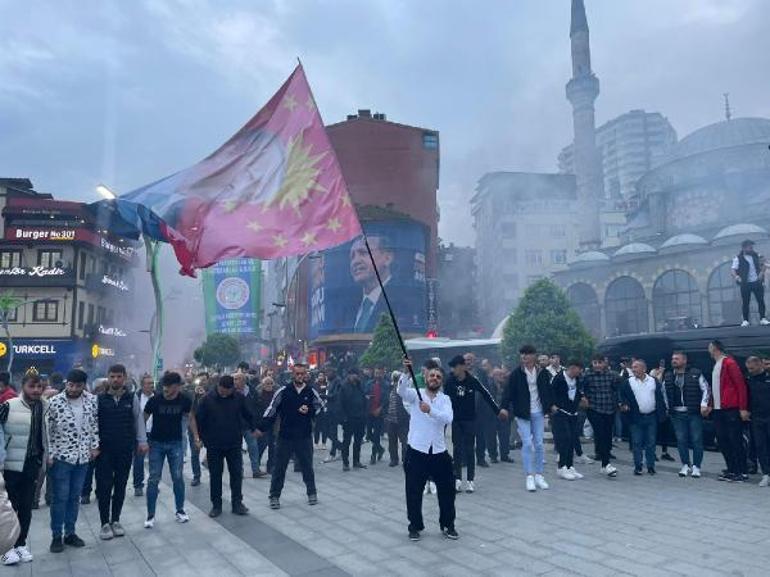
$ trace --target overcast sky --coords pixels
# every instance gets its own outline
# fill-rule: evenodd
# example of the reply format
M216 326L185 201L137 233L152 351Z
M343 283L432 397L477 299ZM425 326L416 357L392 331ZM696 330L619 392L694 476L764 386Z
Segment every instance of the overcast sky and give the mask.
M56 0L44 1L0 0L0 176L30 177L37 188L63 198L93 200L95 184L103 181L119 191L127 191L195 162L220 145L274 93L301 56L325 121L333 124L361 107L384 112L394 121L435 129L441 132L441 236L465 245L474 242L467 203L480 176L490 170L554 171L559 149L571 141L571 112L563 91L570 72L569 35L570 0L445 1L433 0L136 0L132 1ZM770 2L762 0L587 0L594 68L602 83L596 114L599 124L634 107L664 113L680 135L724 118L722 92L730 91L735 116L770 116L769 34Z

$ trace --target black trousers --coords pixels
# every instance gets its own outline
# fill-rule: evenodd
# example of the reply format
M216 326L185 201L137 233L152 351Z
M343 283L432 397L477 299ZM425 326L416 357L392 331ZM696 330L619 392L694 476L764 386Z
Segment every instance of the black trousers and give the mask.
M372 444L372 451L371 456L375 461L379 455L385 452L381 442L384 426L384 418L381 416L376 417L372 415L368 415L366 423L366 435Z
M476 423L476 445L475 449L477 462L481 462L485 460L485 453L488 453L490 459L495 460L498 458L498 446L497 442L498 432L498 420L489 410L482 410L477 414Z
M101 524L119 522L125 497L126 487L133 461L134 451L132 446L128 448L103 448L101 452L95 461L94 472L96 487L96 495L99 511Z
M9 499L20 523L20 533L14 547L25 546L31 521L36 482L42 465L35 459L27 459L21 472L6 470L3 474Z
M573 426L574 450L574 455L579 457L583 455L581 440L584 425L586 418L585 412L579 411L575 418L572 422Z
M764 285L763 283L759 281L740 283L740 290L742 301L742 312L744 321L749 321L749 312L751 295L753 294L758 304L758 311L761 318L765 318Z
M402 457L405 458L407 449L408 423L387 422L388 447L390 462L395 464L399 464L399 442L401 446Z
M757 456L763 475L770 475L770 418L766 417L752 417L752 431L756 449Z
M363 441L365 430L365 419L348 419L343 425L343 439L341 452L342 454L342 460L344 465L349 465L351 438L353 442L353 447L352 451L354 464L360 464L360 460L361 446Z
M470 421L453 421L452 427L453 458L455 479L461 479L463 464L467 469L467 480L472 482L475 478L475 447L476 425L475 420Z
M576 424L578 420L577 415L568 415L561 412L557 412L551 416L551 423L552 431L556 447L559 454L558 467L565 467L569 468L573 466L573 459L575 444L575 433L577 429Z
M317 416L314 422L313 435L314 443L319 445L319 442L326 443L328 436L328 414L322 410Z
M719 449L723 456L729 473L732 474L745 474L747 469L746 460L746 453L742 436L742 423L738 409L723 409L719 410L714 410L712 414L714 421L715 430Z
M426 481L430 478L436 485L439 508L439 523L441 528L454 528L455 516L455 493L453 479L452 459L447 451L436 454L428 454L417 451L408 445L404 462L407 515L409 523L409 531L422 531L424 527L422 512L422 505L423 493Z
M96 460L90 460L88 466L86 476L81 494L81 496L86 497L90 497L93 487L94 482L95 466Z
M228 469L232 506L242 502L243 456L240 445L229 448L207 448L209 474L210 480L210 497L213 507L222 508L222 482L225 461Z
M326 424L326 436L331 442L330 456L335 456L338 451L342 452L342 444L339 439L338 433L339 425L339 419L336 414L331 413L327 413Z
M280 497L284 485L286 470L293 454L300 466L303 480L306 486L307 495L316 495L316 488L312 461L313 449L312 435L305 438L297 439L287 439L279 437L276 443L276 458L271 480L270 497Z
M610 462L610 455L612 444L612 434L615 417L614 413L610 414L599 413L590 409L587 412L587 417L593 429L594 435L595 450L597 457L601 462L601 467L606 467Z

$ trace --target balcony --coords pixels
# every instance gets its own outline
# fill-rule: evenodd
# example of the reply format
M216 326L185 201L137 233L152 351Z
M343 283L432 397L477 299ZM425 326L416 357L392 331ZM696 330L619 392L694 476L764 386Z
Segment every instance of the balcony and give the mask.
M16 267L4 269L0 269L0 287L67 287L74 286L75 280L75 275L74 270L70 267L66 268L58 267L47 268L42 266L35 266L33 267Z

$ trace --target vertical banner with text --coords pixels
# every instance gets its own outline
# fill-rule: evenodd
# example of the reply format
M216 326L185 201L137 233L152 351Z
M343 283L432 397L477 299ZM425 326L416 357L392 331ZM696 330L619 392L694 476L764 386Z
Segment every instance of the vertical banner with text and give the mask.
M256 259L233 259L224 261L202 271L202 281L204 297L207 334L220 333L235 335L259 335L261 296L261 261Z

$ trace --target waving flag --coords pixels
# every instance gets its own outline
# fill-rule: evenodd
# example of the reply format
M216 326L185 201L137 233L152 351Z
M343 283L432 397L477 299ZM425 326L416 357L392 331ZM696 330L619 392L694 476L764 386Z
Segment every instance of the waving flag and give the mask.
M113 218L110 226L115 233L136 236L140 233L172 244L184 274L193 275L195 269L208 267L222 260L240 257L268 259L304 254L342 244L361 233L361 227L302 67L300 64L267 105L218 150L196 165L156 182L121 196L109 206Z

